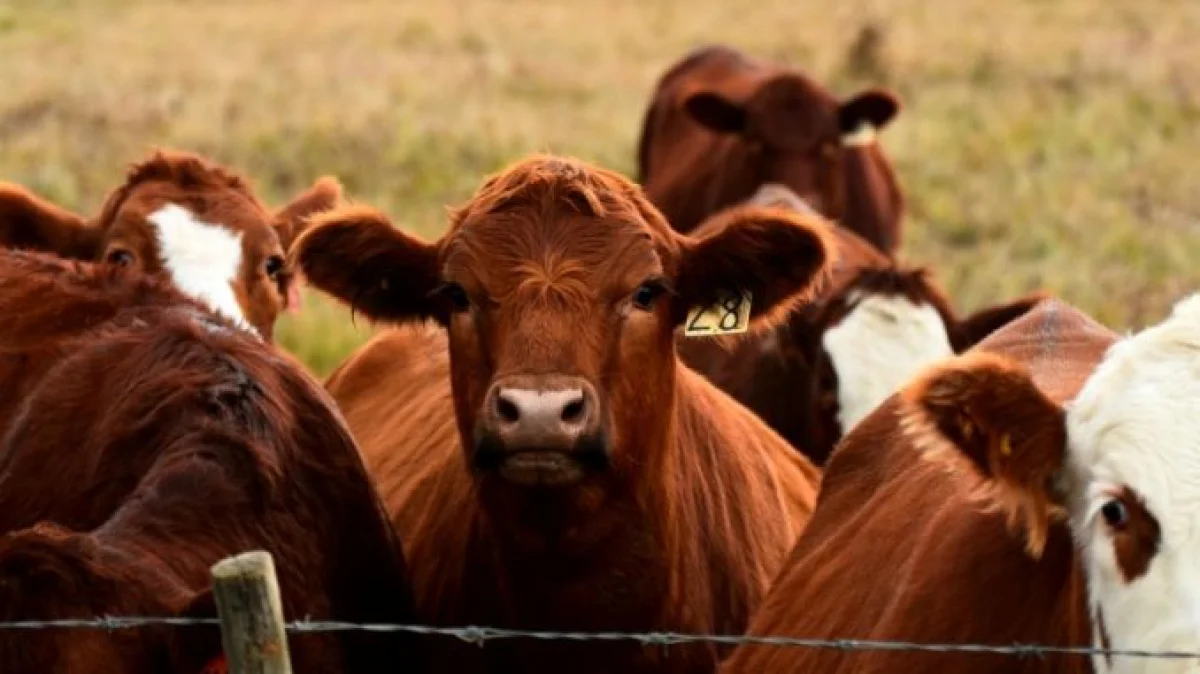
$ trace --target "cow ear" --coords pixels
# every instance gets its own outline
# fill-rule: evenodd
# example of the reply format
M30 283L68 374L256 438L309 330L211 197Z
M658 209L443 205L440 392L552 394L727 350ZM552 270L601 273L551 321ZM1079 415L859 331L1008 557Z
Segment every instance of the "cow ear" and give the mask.
M90 226L84 218L48 202L18 184L0 183L0 245L10 248L29 249L53 253L66 258L84 260L94 260L98 257L103 236L100 229Z
M684 102L684 108L693 119L715 133L744 133L747 127L747 114L743 106L713 92L701 92L690 95Z
M1012 301L980 309L959 322L953 336L955 353L962 353L981 341L1000 328L1025 315L1037 304L1048 297L1047 293L1035 292Z
M843 134L850 134L867 125L875 129L882 129L897 115L901 107L898 97L890 91L879 89L868 89L843 102L839 108L839 126Z
M773 324L774 320L786 314L794 304L808 299L817 283L827 275L835 253L827 228L817 219L777 207L749 206L743 205L724 210L704 224L704 237L698 238L681 235L681 254L673 299L673 316L678 324L705 307L721 307L734 297L750 300L748 318L758 328Z
M288 250L299 236L310 224L313 216L333 209L339 205L343 196L343 187L337 179L331 176L326 176L319 179L310 187L296 196L291 202L279 208L274 215L275 227L284 250Z
M437 245L423 242L396 229L382 213L368 207L349 206L315 216L311 225L294 243L290 252L291 265L300 272L308 283L335 297L374 321L395 322L445 318L446 313L434 292L440 285L438 266L439 249Z
M1023 524L1029 553L1036 559L1044 549L1051 520L1064 515L1058 482L1066 451L1065 411L1045 396L1020 365L997 355L980 352L952 358L925 371L900 393L907 409L902 414L902 425L924 456L951 467L965 465L983 479L982 497L1005 513L1011 528Z
M192 674L228 674L229 670L223 650L219 628L215 625L190 627L172 630L168 637L168 653L172 671ZM217 617L217 611L211 590L207 589L196 594L192 598L175 617L188 619L209 619Z

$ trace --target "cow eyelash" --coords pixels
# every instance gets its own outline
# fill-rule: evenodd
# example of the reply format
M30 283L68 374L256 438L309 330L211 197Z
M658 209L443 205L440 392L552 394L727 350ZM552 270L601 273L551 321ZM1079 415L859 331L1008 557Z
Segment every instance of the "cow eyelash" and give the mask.
M632 296L633 305L639 309L645 311L650 311L653 307L654 302L663 295L670 292L670 288L665 279L659 278L652 278L642 283L634 292Z
M431 294L446 299L455 311L465 311L470 308L470 299L465 290L459 283L447 282L437 287Z

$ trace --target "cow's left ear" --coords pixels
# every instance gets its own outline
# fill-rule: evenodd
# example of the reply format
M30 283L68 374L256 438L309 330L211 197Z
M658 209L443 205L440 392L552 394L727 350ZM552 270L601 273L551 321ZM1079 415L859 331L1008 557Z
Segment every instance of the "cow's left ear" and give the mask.
M1000 328L1022 317L1049 295L1043 292L1035 292L1008 302L998 304L980 309L958 322L951 338L955 353L962 353L981 341Z
M274 224L284 251L288 251L297 238L309 227L313 216L333 209L340 204L343 196L343 187L337 179L331 176L326 176L319 179L310 187L294 197L291 202L277 209L274 215Z
M840 130L844 134L849 134L859 130L864 124L876 129L882 129L897 115L901 108L898 97L892 92L881 89L868 89L857 94L840 105L838 113Z
M698 309L712 307L717 314L730 313L731 297L750 298L749 321L761 327L786 314L794 304L808 299L817 283L827 274L836 250L823 221L778 207L737 206L721 212L705 225L706 235L700 238L679 235L681 253L673 300L673 319L680 324ZM721 317L716 317L716 327L720 327Z
M168 637L168 655L171 665L171 671L199 674L228 674L229 670L223 651L219 627L198 626L172 630ZM208 619L217 617L217 611L211 590L204 590L195 595L175 617L190 619Z
M992 353L980 352L951 358L926 370L899 394L906 407L901 413L901 426L924 456L950 467L966 465L984 480L982 496L1007 514L1010 527L1024 526L1028 552L1037 559L1044 549L1051 521L1065 514L1058 481L1067 452L1065 410L1042 393L1023 366Z

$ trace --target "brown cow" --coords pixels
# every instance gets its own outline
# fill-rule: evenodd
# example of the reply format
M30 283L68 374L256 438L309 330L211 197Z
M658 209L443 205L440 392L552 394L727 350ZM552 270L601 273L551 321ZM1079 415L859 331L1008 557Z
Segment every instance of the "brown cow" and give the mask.
M782 323L752 336L701 341L683 338L680 348L684 361L750 409L818 465L824 464L838 439L927 364L964 351L1000 327L1023 314L1045 296L1038 292L961 316L953 309L950 300L927 269L905 265L881 254L860 237L833 222L826 222L838 253L831 275L812 302L796 309ZM785 207L803 213L812 211L792 192L778 185L765 185L747 202ZM694 232L702 236L712 225L706 223Z
M20 413L0 444L0 621L131 616L213 616L209 567L224 557L253 549L268 549L276 561L286 617L375 622L412 622L412 598L400 548L346 426L327 393L298 368L256 338L179 293L168 282L110 266L68 261L41 253L0 250L0 357L53 360L26 389ZM220 641L214 628L0 631L0 670L46 674L198 672L206 662L220 662ZM418 657L406 639L349 633L290 637L295 672L403 672Z
M727 46L709 46L695 50L669 69L659 80L643 122L638 149L638 181L644 185L647 194L677 230L688 233L716 211L747 199L761 183L778 182L791 188L827 217L837 220L890 256L901 245L904 198L891 165L874 136L897 115L900 105L894 93L870 88L843 102L801 72L763 63Z
M341 185L331 177L322 178L287 205L272 213L257 197L246 180L194 154L174 151L158 151L131 168L125 182L110 194L97 216L90 220L48 203L19 185L0 183L0 246L53 252L70 259L101 261L170 278L176 287L271 341L277 316L286 308L298 308L299 293L284 253L312 214L334 207L343 195Z
M1145 374L1128 356L1145 336L1110 350L1105 365L1092 374L1118 336L1068 305L1049 298L987 338L966 355L946 359L869 415L844 439L828 462L816 511L750 627L750 633L825 639L860 639L952 644L1086 646L1093 644L1085 578L1068 526L1045 518L1051 471L1066 450L1059 406L1075 399L1073 410L1092 409L1090 388L1136 401L1140 395L1154 398L1150 407L1134 404L1126 409L1134 416L1171 404L1174 425L1194 426L1190 406L1200 393L1195 379L1196 317L1190 328L1191 352L1177 352ZM938 672L981 674L1089 671L1087 657L1058 655L1021 658L997 654L857 651L746 646L738 649L722 669L723 674L795 671L845 674ZM1000 492L1030 509L1031 540L1006 525L1007 515L979 501L979 489L991 480L966 470L947 471L947 462L921 461L922 447L943 447L939 433L964 441L962 450L976 459L979 473L1003 472ZM1104 617L1113 646L1150 649L1167 645L1152 636L1140 642L1114 630L1132 618L1156 620L1155 610L1174 611L1195 595L1175 601L1156 576L1144 588L1162 602L1151 609L1146 595ZM1116 539L1117 555L1141 533L1148 520L1131 497L1126 513L1141 520ZM1102 557L1113 554L1108 532L1089 528L1083 539ZM1145 438L1147 427L1109 426L1112 440ZM1164 370L1174 366L1189 387L1156 389ZM1111 389L1117 369L1132 377L1120 391ZM1154 666L1192 671L1193 663L1163 661ZM1188 623L1188 648L1196 651L1196 623ZM1143 665L1152 661L1116 658L1117 666ZM1197 483L1194 469L1168 474ZM1115 421L1110 412L1091 423ZM1036 555L1027 551L1028 540L1036 541ZM1147 549L1134 547L1140 560Z
M534 155L489 178L467 204L454 212L447 235L427 244L397 231L378 213L361 207L321 216L291 251L308 281L378 320L396 323L433 320L444 330L406 327L383 333L344 363L327 384L345 414L409 552L419 613L434 624L483 624L518 628L739 633L808 516L820 475L756 417L677 361L673 337L692 307L707 307L729 290L750 291L752 324L764 325L804 294L827 263L825 235L805 220L780 209L748 208L727 213L722 230L702 240L677 234L626 178L572 159ZM711 672L720 652L708 645L646 648L626 643L549 643L525 640L459 648L438 658L448 671Z

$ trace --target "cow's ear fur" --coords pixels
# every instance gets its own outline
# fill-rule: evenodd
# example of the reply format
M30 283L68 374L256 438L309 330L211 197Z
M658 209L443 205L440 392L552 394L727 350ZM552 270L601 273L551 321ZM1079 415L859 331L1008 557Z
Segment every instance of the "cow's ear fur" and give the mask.
M684 108L693 119L713 132L738 134L746 132L747 127L747 113L744 107L714 92L706 92L702 91L691 95L684 101Z
M295 196L291 202L277 209L274 215L275 227L284 250L288 250L298 237L309 227L314 216L333 209L341 203L343 196L343 187L337 179L331 176L326 176L317 180L312 186Z
M877 129L881 129L891 122L901 109L900 101L894 93L881 89L869 89L859 93L842 103L839 108L839 125L842 133L852 133L865 123Z
M0 183L0 246L16 249L26 249L54 253L65 258L81 260L95 260L99 256L104 232L90 225L85 218L53 204L39 197L20 185L9 183Z
M900 393L905 406L901 425L923 455L951 467L966 465L985 482L981 495L1007 515L1010 528L1023 524L1029 553L1037 559L1044 549L1052 520L1065 515L1057 483L1066 453L1065 410L1041 393L1027 372L1019 364L990 353L972 353L947 360L926 370Z
M399 322L430 319L444 320L445 313L434 293L440 285L438 266L439 249L437 245L424 242L395 228L383 214L369 207L349 206L315 216L309 229L298 238L290 252L292 266L301 273L308 283L340 300L376 322Z
M681 236L681 254L673 301L673 318L678 323L685 320L688 312L695 307L715 305L727 293L749 291L751 300L751 320L757 330L774 324L797 304L809 299L816 286L827 274L837 251L825 226L816 219L778 207L739 206L724 210L704 225L706 235L701 238Z
M1047 293L1035 292L1011 301L980 309L959 321L953 337L955 352L960 353L967 350L1000 328L1022 317L1040 302L1048 297Z
M172 671L202 674L228 674L228 669L223 651L220 631L216 626L208 627L201 626L172 630L168 638L168 653ZM182 610L178 612L176 617L188 619L209 619L217 617L216 605L211 590L205 590L196 594Z

